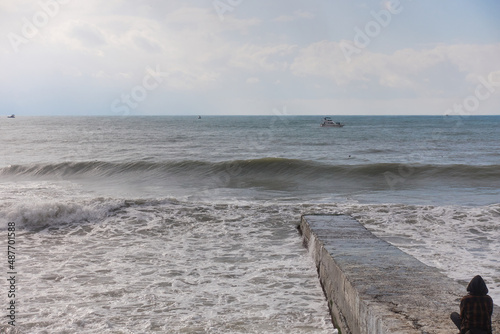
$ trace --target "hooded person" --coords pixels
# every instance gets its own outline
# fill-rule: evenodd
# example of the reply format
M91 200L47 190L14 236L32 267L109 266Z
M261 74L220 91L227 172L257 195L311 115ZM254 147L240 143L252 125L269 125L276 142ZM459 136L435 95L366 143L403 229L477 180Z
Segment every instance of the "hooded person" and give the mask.
M461 299L460 306L460 314L454 311L451 315L451 319L460 330L460 334L492 334L491 319L493 308L493 301L491 297L487 295L488 289L484 281L481 276L477 275L470 282L467 287L468 294Z

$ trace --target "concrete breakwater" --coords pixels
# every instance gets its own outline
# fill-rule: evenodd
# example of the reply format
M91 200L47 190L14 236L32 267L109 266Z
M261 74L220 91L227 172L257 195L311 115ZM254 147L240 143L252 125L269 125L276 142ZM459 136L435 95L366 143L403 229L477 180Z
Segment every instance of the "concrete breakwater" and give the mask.
M436 269L426 265L387 242L378 238L353 218L343 215L307 215L302 217L300 227L304 242L314 259L318 270L318 274L327 299L334 324L345 334L444 334L459 333L448 317L452 311L458 311L460 298L466 294L466 287L445 276ZM493 319L493 333L500 333L500 317L499 308L495 304Z

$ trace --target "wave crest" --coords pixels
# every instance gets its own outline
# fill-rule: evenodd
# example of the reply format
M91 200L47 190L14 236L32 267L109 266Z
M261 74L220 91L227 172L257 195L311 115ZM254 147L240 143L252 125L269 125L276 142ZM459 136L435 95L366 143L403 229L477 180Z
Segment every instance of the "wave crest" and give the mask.
M500 165L418 165L398 163L385 163L342 165L332 165L303 160L279 158L260 158L262 159L238 160L217 162L195 161L191 160L160 162L137 161L131 162L107 162L99 161L77 162L69 162L54 164L16 165L0 169L0 177L54 178L87 178L91 179L113 177L123 178L123 180L139 180L149 182L156 182L167 178L179 180L194 180L203 184L215 180L228 179L242 187L250 186L267 181L298 184L312 182L323 182L328 185L334 186L339 184L358 183L387 184L387 179L395 178L404 179L408 181L431 182L446 182L475 185L479 182L487 185L498 184L500 177Z

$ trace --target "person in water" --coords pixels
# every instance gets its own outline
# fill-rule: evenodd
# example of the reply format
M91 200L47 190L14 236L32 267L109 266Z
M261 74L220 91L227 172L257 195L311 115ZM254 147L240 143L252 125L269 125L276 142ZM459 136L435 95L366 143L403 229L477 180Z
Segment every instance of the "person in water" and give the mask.
M460 334L492 334L491 319L493 308L493 301L491 297L487 295L488 289L484 281L481 276L477 275L470 282L467 287L468 294L461 299L460 306L460 314L453 312L450 317L453 322L460 330Z

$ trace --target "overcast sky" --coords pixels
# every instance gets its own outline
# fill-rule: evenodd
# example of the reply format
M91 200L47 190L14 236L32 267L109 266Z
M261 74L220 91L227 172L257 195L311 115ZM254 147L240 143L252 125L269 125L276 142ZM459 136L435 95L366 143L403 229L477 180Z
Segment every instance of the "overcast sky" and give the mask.
M459 114L464 115L500 114L500 0L395 0L391 1L305 0L53 0L0 0L0 114L35 115L130 115L279 114L304 115Z

